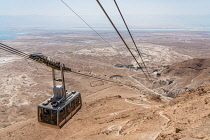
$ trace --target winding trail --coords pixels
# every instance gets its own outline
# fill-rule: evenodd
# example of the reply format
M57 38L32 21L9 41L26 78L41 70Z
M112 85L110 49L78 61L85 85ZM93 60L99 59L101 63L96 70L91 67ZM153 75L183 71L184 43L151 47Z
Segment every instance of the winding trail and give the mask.
M171 100L170 99L169 97L166 97L161 94L158 93L146 87L140 82L134 78L132 76L134 75L130 75L129 78L131 78L133 80L139 85L146 90L152 93L160 96L166 100L167 101Z
M151 105L142 104L134 103L130 101L127 99L125 99L125 103L126 101L127 103L141 106L145 108L151 108Z
M129 121L124 121L126 122L123 122L119 124L109 126L107 129L108 130L114 132L112 131L117 131L115 135L115 136L119 136L120 134L120 132L124 124L125 124Z
M119 136L120 135L120 131L122 128L123 127L119 124L117 125L113 125L107 128L109 131L117 131L116 136Z
M160 132L158 133L157 134L154 138L153 140L156 140L162 132L163 131L167 128L168 124L171 120L165 115L164 115L162 110L161 112L160 110L159 115L165 119L167 121L165 125L162 126Z
M128 109L116 112L108 114L111 116L118 115L123 112L129 111L137 108L130 108L132 109Z

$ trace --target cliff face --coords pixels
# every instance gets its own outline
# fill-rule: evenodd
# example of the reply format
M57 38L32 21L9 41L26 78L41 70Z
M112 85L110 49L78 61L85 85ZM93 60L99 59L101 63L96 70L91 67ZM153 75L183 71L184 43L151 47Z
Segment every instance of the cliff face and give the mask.
M190 90L179 95L165 106L165 115L169 116L170 120L168 124L166 129L162 131L157 140L174 139L181 139L185 140L198 139L206 139L206 140L210 138L210 133L209 135L210 128L209 124L210 124L210 93L210 85L206 85L200 87L196 89Z
M201 59L199 58L195 58L193 59L188 60L178 63L176 63L170 66L166 69L163 72L164 75L170 75L182 77L183 76L188 76L195 77L201 74L206 72L206 71L210 72L210 58L205 58Z
M185 61L173 64L167 67L166 69L162 70L161 75L158 79L158 80L154 82L154 88L160 92L161 93L166 95L167 96L174 97L178 94L191 89L194 89L200 86L204 85L209 84L210 80L210 58L193 58L195 59L190 59Z

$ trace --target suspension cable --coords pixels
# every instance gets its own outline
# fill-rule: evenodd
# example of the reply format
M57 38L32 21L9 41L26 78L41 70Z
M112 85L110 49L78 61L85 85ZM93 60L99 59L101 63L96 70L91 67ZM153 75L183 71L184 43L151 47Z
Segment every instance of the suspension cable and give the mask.
M24 56L28 56L29 55L18 50L8 46L4 44L0 43L0 44L2 48L3 50L3 48L8 50L13 51L19 54Z
M120 51L118 51L107 41L92 27L79 15L66 3L62 0L60 1L69 9L81 20L92 30L105 42L114 50L122 57L123 57L121 53L118 52Z
M131 38L133 42L137 52L138 52L138 53L145 68L149 77L151 78L151 77L146 66L144 61L143 60L142 55L139 50L136 44L132 35L126 22L119 7L116 1L117 0L114 0L116 6L118 10L125 25L127 29L127 31L128 31Z
M13 51L7 50L9 49L1 48L2 46L0 44L0 49L8 52L19 56L27 59L28 58L20 54L16 53Z
M122 86L135 87L137 89L139 89L135 86L131 85L122 83L123 82L117 82L115 81L102 78L93 76L91 75L84 74L79 72L73 71L69 72L70 73L77 74L78 75L87 77L96 79L108 82L114 83Z
M8 46L4 44L0 43L0 49L1 49L5 51L9 52L13 54L15 54L22 57L27 58L29 58L29 54L27 54L16 49ZM87 63L98 66L103 66L104 67L111 68L114 66L109 65L109 66L96 63L88 62L89 61L76 60L79 61Z
M13 48L1 43L0 44L0 49L4 50L5 51L9 52L13 54L15 54L24 58L27 59L37 62L37 63L42 64L46 66L44 63L40 63L41 62L37 61L34 59L30 58L30 55L25 53ZM78 72L74 71L70 70L72 71L67 71L65 72L76 74L82 76L88 77L90 78L94 78L100 80L114 83L120 85L122 85L130 87L135 87L137 90L138 88L132 85L124 84L120 82L118 82L111 80L98 77L97 77L90 75L85 74Z
M96 0L103 11L104 13L107 17L114 28L123 42L130 53L136 62L139 66L140 67L141 67L141 69L145 76L151 84L151 82L152 82L143 70L141 66L139 63L132 52L123 38L118 30L114 24L105 10L99 1L100 0Z

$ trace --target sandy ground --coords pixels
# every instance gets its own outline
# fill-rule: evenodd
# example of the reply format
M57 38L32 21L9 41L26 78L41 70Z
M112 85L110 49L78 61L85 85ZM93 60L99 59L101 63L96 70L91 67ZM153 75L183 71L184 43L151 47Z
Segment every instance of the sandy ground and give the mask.
M40 139L65 139L108 140L112 139L121 140L145 140L168 139L206 139L210 138L207 132L209 130L207 125L209 122L208 102L209 92L209 88L195 90L190 93L199 92L191 99L186 93L176 99L169 98L164 96L157 90L151 89L152 85L147 81L140 70L136 71L127 69L120 69L113 66L116 64L134 64L127 52L119 42L113 42L115 48L119 50L120 54L112 49L103 49L107 46L100 46L101 41L94 40L94 36L80 35L81 40L77 39L79 34L69 35L61 35L62 43L53 36L45 37L42 34L38 35L32 35L26 40L2 41L5 43L27 53L36 52L41 52L54 59L63 62L74 70L84 73L97 75L109 79L132 85L133 86L122 86L108 82L104 82L93 79L72 74L66 73L66 84L67 89L81 92L83 101L83 108L61 129L56 129L42 125L37 122L37 104L52 96L52 90L51 69L34 62L29 61L1 51L0 60L0 75L1 73L0 87L1 91L0 96L1 109L0 110L0 139L5 140L18 140L27 139L31 140ZM149 70L154 80L160 80L153 71L155 69L162 69L164 66L193 58L192 54L180 53L174 49L166 45L154 44L144 38L145 43L138 44L142 49L144 59L150 68ZM114 75L119 75L123 78L110 79ZM200 91L205 91L205 94L199 95ZM94 47L88 45L94 42ZM200 85L195 83L195 88ZM124 55L123 60L120 55ZM71 36L70 40L66 38ZM115 39L114 37L109 40Z

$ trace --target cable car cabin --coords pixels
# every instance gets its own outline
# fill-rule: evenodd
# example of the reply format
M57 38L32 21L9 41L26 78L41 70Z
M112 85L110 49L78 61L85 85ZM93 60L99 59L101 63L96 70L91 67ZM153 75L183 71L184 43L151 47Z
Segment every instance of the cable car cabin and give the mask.
M81 94L79 92L71 91L67 91L66 93L66 97L63 101L58 104L58 102L52 102L52 99L54 98L51 98L38 105L38 120L39 122L52 125L57 126L60 128L79 110L82 106Z
M54 95L49 99L45 100L45 101L38 105L38 122L45 124L49 124L55 126L62 127L82 106L82 102L81 95L79 92L66 90L64 74L64 71L71 71L71 69L67 67L63 64L62 63L53 61L47 58L47 57L40 53L34 53L36 54L32 54L28 57L30 58L41 63L45 64L50 67L52 68L53 89L53 91ZM60 78L56 78L56 75L55 70L57 70L61 73ZM58 86L57 82L61 82Z

